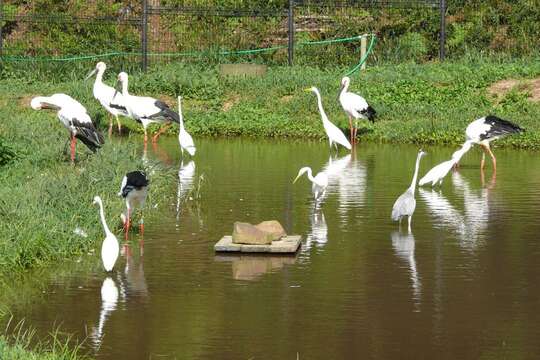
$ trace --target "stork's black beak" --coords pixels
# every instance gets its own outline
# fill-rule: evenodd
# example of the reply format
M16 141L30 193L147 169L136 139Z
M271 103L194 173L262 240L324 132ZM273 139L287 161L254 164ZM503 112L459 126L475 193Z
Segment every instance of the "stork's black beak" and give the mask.
M121 92L121 84L120 80L117 80L116 84L115 85L115 92L113 96L113 101L115 97L116 97L117 93Z
M90 72L88 74L85 78L84 80L86 81L87 80L91 77L96 73L97 69L95 69Z

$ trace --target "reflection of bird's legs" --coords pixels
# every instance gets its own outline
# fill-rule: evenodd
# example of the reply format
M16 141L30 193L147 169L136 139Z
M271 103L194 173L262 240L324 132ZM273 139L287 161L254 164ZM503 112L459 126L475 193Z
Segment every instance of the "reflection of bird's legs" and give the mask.
M110 138L112 134L112 130L113 122L112 115L110 114L108 115L109 119L109 123L108 134L109 138Z
M402 217L399 217L398 224L398 228L400 231L401 227L401 223Z
M144 131L144 151L146 151L147 147L148 136L147 135L147 130L146 126L143 125Z
M141 215L141 217L139 227L140 234L143 235L144 233L144 221L142 216L142 212Z
M411 233L411 227L412 215L408 216L408 232Z
M115 115L118 128L118 132L121 133L121 123L120 123L118 115Z
M157 141L160 135L164 132L170 127L172 123L170 122L168 122L168 123L161 127L159 131L153 136L152 141L155 142Z

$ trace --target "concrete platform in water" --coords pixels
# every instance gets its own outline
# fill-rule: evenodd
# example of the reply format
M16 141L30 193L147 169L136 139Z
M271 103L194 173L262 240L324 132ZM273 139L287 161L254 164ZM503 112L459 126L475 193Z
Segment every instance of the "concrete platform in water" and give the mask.
M256 253L295 253L301 245L301 235L288 235L277 241L274 241L268 245L236 244L232 242L232 236L225 236L215 244L214 248L216 252L233 252Z

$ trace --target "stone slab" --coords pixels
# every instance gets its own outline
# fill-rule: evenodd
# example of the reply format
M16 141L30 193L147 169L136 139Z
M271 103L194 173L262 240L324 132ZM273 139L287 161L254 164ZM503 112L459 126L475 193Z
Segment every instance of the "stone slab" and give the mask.
M271 245L258 245L236 244L232 242L232 236L226 235L214 245L215 252L233 252L256 253L295 253L298 249L301 243L301 235L291 235L284 237L277 241L273 241Z

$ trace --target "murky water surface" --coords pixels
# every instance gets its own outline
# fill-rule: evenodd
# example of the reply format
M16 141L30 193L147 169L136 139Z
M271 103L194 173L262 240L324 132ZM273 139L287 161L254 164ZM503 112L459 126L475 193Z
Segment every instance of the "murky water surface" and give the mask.
M176 139L163 139L163 143L148 155L179 169L180 182L166 189L168 201L147 214L144 244L138 234L132 234L113 273L108 279L95 255L95 266L83 266L73 261L61 274L43 278L49 285L15 313L44 335L56 325L84 340L86 351L100 359L296 359L381 359L533 359L540 355L540 161L537 154L496 149L498 172L493 176L490 167L481 175L479 149L474 147L463 159L460 171L449 174L440 190L419 189L412 233L399 232L397 224L389 221L393 202L410 184L417 148L408 146L360 144L353 156L343 152L331 161L326 143L298 143L236 140L197 140L198 152L193 161L180 161ZM215 255L213 245L222 235L231 233L233 221L257 222L268 219L279 219L289 233L302 234L304 243L296 256ZM291 184L299 168L306 165L327 172L331 181L322 207L315 208L311 199L311 185L306 178ZM420 175L437 163L449 158L454 149L433 147L422 161Z

